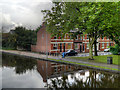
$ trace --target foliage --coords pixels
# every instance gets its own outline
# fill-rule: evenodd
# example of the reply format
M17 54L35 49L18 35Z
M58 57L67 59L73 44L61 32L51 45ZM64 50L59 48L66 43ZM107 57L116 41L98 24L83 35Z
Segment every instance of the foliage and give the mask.
M110 48L110 52L112 52L112 54L117 55L120 51L120 47L117 43L115 46L111 46Z
M15 33L17 36L16 40L17 38L16 42L17 40L17 46L21 48L23 48L27 50L30 50L31 48L31 44L35 44L36 42L36 32L31 30L29 30L23 27L18 27L15 29Z
M16 35L15 35L8 33L3 33L2 36L2 48L5 49L16 49Z
M14 33L10 34L12 33L8 33L4 34L3 32L2 43L3 48L12 48L17 49L17 47L27 50L31 50L31 44L36 44L36 38L37 40L36 35L37 37L36 32L36 31L29 30L24 27L16 27L14 31Z
M51 10L47 10L41 11L45 13L45 17L44 17L46 22L47 28L47 29L51 34L56 35L68 33L70 32L70 30L78 29L78 31L83 33L84 34L88 34L89 40L89 49L90 59L93 59L92 51L93 49L93 45L95 41L98 38L102 36L102 37L106 35L111 38L110 35L112 33L108 33L109 31L111 32L116 31L117 34L119 25L117 26L116 26L118 23L118 18L115 16L118 16L118 2L108 2L110 3L102 2L68 2L55 2L54 5ZM114 33L112 36L116 36ZM118 39L118 36L117 37Z

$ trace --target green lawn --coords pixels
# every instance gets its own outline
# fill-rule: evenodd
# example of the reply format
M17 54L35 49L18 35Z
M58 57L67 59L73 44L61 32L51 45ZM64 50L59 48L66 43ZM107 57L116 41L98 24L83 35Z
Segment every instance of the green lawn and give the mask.
M48 58L50 60L61 62L69 63L74 64L87 66L99 68L104 69L114 70L119 71L119 69L111 68L99 66L86 64L73 62L69 61L59 60Z
M101 56L94 56L94 60L88 60L89 57L68 57L74 59L75 59L88 61L92 62L96 62L107 63L107 57L113 57L113 64L118 65L120 65L120 55L105 55Z

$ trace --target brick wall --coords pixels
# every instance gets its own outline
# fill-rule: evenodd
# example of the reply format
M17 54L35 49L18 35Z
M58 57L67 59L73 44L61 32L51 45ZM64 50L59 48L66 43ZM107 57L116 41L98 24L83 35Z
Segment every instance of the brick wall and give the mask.
M36 47L34 46L30 47L32 48L32 51L41 52L42 52L46 53L46 49L47 47L47 51L50 52L51 48L51 44L50 41L51 43L51 38L49 33L47 31L46 33L45 25L43 25L41 29L37 32L37 40ZM47 39L46 37L47 34ZM47 41L47 42L46 43L46 41Z

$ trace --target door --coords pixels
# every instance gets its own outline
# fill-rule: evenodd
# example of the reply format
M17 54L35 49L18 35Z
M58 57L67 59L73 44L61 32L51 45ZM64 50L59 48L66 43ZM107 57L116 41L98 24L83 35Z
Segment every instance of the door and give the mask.
M84 46L84 42L83 45L83 52L85 50Z
M60 43L60 52L62 52L62 43Z
M82 45L80 43L80 52L82 52Z
M65 42L64 44L64 47L63 48L65 53Z

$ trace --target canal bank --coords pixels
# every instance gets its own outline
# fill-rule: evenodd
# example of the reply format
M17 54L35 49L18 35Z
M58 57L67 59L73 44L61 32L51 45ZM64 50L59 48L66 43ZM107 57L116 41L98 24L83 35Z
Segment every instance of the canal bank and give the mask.
M109 72L120 73L119 66L119 65L108 64L102 63L98 63L88 62L80 60L73 59L67 58L63 58L60 56L49 56L43 55L36 53L23 51L9 50L0 50L0 52L5 53L14 54L15 55L19 55L32 58L45 60L48 61L56 62L61 63L73 65L85 67L86 68L99 70Z

